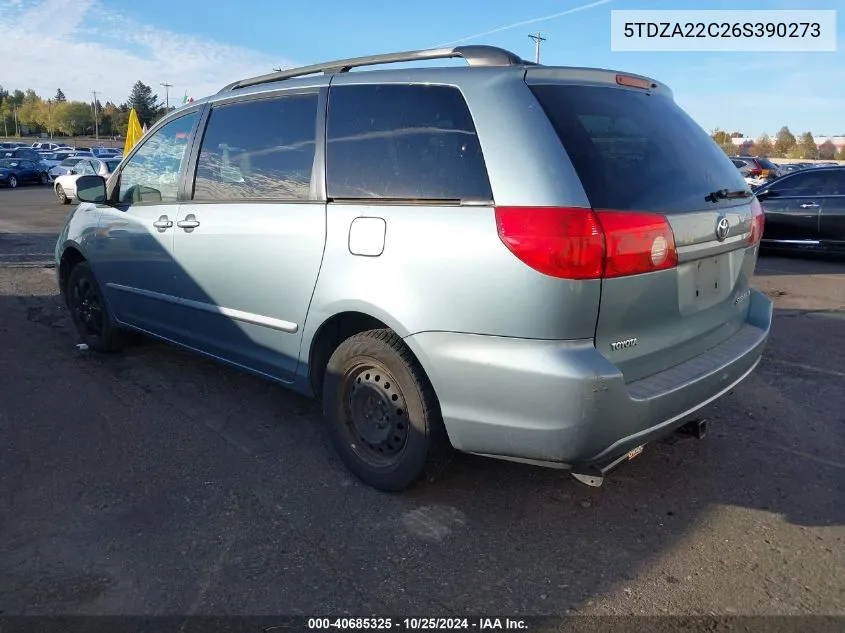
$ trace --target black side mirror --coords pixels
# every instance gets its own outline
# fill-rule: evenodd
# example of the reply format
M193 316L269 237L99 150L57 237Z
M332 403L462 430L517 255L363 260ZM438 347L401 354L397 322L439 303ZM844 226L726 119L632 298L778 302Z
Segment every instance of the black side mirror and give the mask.
M79 200L83 202L100 203L105 203L106 199L106 182L104 178L98 175L85 175L78 178L76 182L76 195Z

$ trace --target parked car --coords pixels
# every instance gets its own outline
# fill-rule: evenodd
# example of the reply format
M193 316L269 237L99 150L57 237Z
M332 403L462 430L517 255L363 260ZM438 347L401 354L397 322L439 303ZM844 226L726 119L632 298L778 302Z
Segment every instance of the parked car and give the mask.
M66 159L74 155L73 151L63 151L59 150L49 154L41 160L50 168L54 167L62 163Z
M112 157L120 153L120 150L109 148L98 147L100 148L92 148L91 152L95 157L100 158L105 158Z
M345 463L362 481L385 491L409 487L454 449L570 470L580 481L597 486L612 468L641 453L644 445L681 427L702 434L696 411L736 387L759 363L770 329L773 301L751 286L764 216L737 169L707 134L675 102L666 84L622 72L533 65L498 47L469 46L336 61L235 82L216 95L184 106L153 125L110 178L83 176L76 181L77 197L84 201L68 218L56 247L58 282L80 336L92 351L120 350L129 330L153 335L321 399L330 438ZM429 67L345 73L336 69L463 56L473 68Z
M70 204L76 194L76 182L79 177L86 175L99 175L107 179L120 163L120 160L108 159L82 159L71 167L67 174L60 175L54 179L54 191L57 199L64 204Z
M22 159L34 162L45 168L44 171L46 171L46 165L43 164L42 158L38 152L28 147L19 147L14 149L8 149L0 151L0 158L18 159Z
M767 180L772 180L783 175L778 166L767 158L763 157L733 156L729 158L733 161L740 161L745 163L749 166L750 170L747 175L757 178L761 178Z
M845 167L833 167L827 166L793 173L768 184L756 192L766 215L763 245L779 249L800 249L845 251Z
M31 145L32 149L36 150L53 151L57 150L60 146L59 144L51 142L36 142Z
M34 183L47 184L49 180L48 175L41 165L30 160L14 158L2 158L0 161L0 185L15 188L20 184Z
M93 158L93 156L89 153L74 153L66 158L60 163L50 168L48 174L49 172L50 177L54 179L62 175L69 173L73 167L75 165L82 160Z

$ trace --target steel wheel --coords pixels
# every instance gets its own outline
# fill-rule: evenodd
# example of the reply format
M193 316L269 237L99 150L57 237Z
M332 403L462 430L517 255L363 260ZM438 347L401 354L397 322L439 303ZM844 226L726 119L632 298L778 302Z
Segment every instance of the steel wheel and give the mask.
M357 366L347 374L346 417L346 425L351 447L361 459L374 466L381 467L388 466L399 460L407 444L409 432L405 400L396 383L395 379L385 367L377 363L368 363Z
M87 277L82 277L77 279L71 291L71 308L78 317L78 322L83 326L85 336L101 337L103 333L105 313L102 301L98 291Z

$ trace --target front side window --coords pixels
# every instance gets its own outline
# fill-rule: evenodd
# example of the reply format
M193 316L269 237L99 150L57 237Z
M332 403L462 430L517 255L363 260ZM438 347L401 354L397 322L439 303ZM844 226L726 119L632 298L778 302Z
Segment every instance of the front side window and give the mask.
M197 111L171 121L160 128L151 136L143 141L143 145L135 152L121 172L119 187L119 202L128 204L143 203L176 202L182 165L184 161L191 133L197 118Z
M825 170L821 171L812 171L800 172L778 181L771 186L772 191L781 197L810 197L832 195L837 195L843 193L840 189L840 180L838 170Z
M310 197L316 142L317 94L301 94L234 103L213 108L202 142L197 166L193 199L198 200L247 200L251 199L304 200Z
M449 86L388 84L384 85L354 85L334 87L330 90L327 127L327 193L330 198L350 199L469 200L492 200L491 189L474 123L462 94L457 88Z

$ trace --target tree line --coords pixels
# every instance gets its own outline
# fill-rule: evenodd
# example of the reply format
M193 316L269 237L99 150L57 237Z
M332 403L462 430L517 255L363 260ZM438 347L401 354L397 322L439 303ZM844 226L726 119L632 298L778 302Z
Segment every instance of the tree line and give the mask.
M783 126L778 132L773 139L765 133L750 146L745 149L748 155L776 158L803 159L838 160L845 160L845 146L838 149L829 139L820 145L816 145L812 132L808 131L800 135L797 139L787 126ZM738 132L729 133L718 128L711 135L715 142L729 155L735 155L740 151L740 147L732 143L731 138L743 138L742 134Z
M27 129L29 136L45 132L52 135L65 136L93 135L96 129L101 136L125 136L127 129L130 110L134 108L142 125L150 125L166 114L167 109L148 85L137 80L125 102L118 104L108 101L104 104L99 101L69 101L60 88L53 97L44 98L31 89L23 90L7 90L0 85L0 134L8 137L21 135L21 128Z

